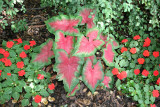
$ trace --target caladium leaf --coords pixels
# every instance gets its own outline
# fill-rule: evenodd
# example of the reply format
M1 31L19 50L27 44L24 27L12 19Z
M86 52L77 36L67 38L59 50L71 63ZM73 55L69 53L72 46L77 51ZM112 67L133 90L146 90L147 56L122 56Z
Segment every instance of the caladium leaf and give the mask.
M111 83L112 82L112 78L108 76L104 76L104 80L102 82L106 88L111 88L110 82Z
M91 18L89 18L90 13L94 10L90 9L84 8L86 9L84 9L80 12L80 16L82 16L82 20L81 24L83 24L87 23L87 28L91 28L96 25L94 23L93 21L95 16L95 14L91 15Z
M67 36L65 37L64 33L60 31L58 32L56 32L55 40L56 44L55 45L55 49L63 49L69 54L70 54L73 48L73 42L74 44L73 40L73 36Z
M94 65L97 61L97 59L95 55L91 55L93 56L85 57L85 61L88 59L90 59Z
M70 92L72 93L68 93L67 96L67 97L74 96L76 93L80 88L80 84L76 85L72 91Z
M114 51L111 43L109 43L107 44L105 49L103 49L103 54L102 58L106 64L106 65L110 66L114 66L114 61L113 63L114 59L115 53Z
M73 27L77 26L80 22L81 24L81 19L80 17L76 17L63 15L58 15L60 16L55 16L49 19L45 22L48 30L52 33L55 34L55 31L60 30L70 34L72 33L75 34L79 33L79 30L76 28ZM72 35L75 36L77 35Z
M54 54L52 49L53 47L53 42L50 38L47 42L41 45L41 50L39 54L38 53L33 62L40 62L47 63L49 58L51 58Z
M98 29L94 29L96 28L89 30L86 35L86 37L82 36L79 36L77 41L75 45L75 48L73 56L88 57L94 55L94 54L97 50L98 48L99 50L104 43L103 41L99 39L98 34ZM86 38L89 37L89 39Z
M78 57L73 56L69 57L68 58L68 54L63 50L57 50L55 57L56 59L56 63L54 69L58 74L56 75L59 77L57 77L59 80L63 80L65 90L70 93L79 82L78 75L79 77L80 67L83 63L83 61Z
M92 93L94 92L96 88L99 84L102 80L103 82L104 75L103 71L102 68L103 70L101 62L99 61L94 65L93 66L91 60L88 59L85 64L83 68L82 75L83 82L84 82L86 86L90 89Z
M101 40L102 40L106 43L102 46L105 48L106 48L106 44L109 42L112 42L115 50L116 49L120 46L119 45L118 43L113 37L109 37L106 35L104 36L100 35Z

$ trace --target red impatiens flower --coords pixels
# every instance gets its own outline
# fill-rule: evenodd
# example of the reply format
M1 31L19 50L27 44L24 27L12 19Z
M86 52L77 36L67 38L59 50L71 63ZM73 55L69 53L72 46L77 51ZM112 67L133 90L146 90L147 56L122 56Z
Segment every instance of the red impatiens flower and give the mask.
M44 79L44 75L40 74L39 73L37 79L42 80L40 79Z
M127 77L127 73L124 71L121 72L121 73L116 76L121 80L122 80L122 79Z
M16 39L13 39L13 41L17 41L18 43L16 44L18 44L22 43L22 39L20 38Z
M144 45L143 43L143 47L147 47L150 46L151 41L150 38L147 37L145 40Z
M0 77L1 75L2 69L1 71L0 69Z
M36 42L33 40L28 42L30 43L30 46L32 46L36 45Z
M11 76L11 73L7 73L8 76Z
M26 50L30 49L30 46L29 45L25 45L24 48Z
M149 51L148 50L144 50L143 52L143 56L148 57L149 55Z
M6 50L3 54L4 57L9 57L10 53L7 51Z
M135 75L137 75L141 72L140 71L139 69L135 69L134 71Z
M153 73L154 76L158 76L159 75L159 71L157 70L156 69Z
M139 37L141 36L137 35L132 38L135 40L137 40L141 38Z
M6 47L11 48L13 47L14 43L13 41L9 41L6 43Z
M121 49L121 53L124 53L122 52L127 51L127 48L123 47Z
M130 51L133 55L134 54L136 53L136 48L131 48Z
M25 75L25 70L20 70L22 71L18 71L19 76L21 76Z
M149 75L149 70L148 72L145 68L142 72L142 75L147 76Z
M22 60L21 62L17 62L16 66L17 64L17 68L23 68L24 64Z
M138 60L137 60L139 64L144 64L145 59L143 58L138 58Z
M159 95L159 91L158 90L154 90L152 91L153 97L158 97Z
M25 52L23 51L22 51L19 56L22 58L26 58L27 56Z
M153 104L150 104L150 107L156 107L156 105L155 104L151 105Z
M159 77L156 83L158 86L160 83L160 77Z
M5 49L1 48L0 49L0 54L3 54L5 51Z
M55 89L55 85L52 83L53 84L49 84L48 87L51 91L52 90Z
M117 68L113 68L112 71L113 76L114 75L118 75L119 73L118 69Z
M12 65L12 61L11 63L10 59L5 58L1 58L1 60L5 65L6 66L11 66Z
M125 43L129 40L125 39L124 39L120 42Z
M41 102L42 96L38 95L37 94L34 98L34 99L36 103L40 103Z
M159 51L155 51L154 50L153 55L155 58L158 57L159 57Z

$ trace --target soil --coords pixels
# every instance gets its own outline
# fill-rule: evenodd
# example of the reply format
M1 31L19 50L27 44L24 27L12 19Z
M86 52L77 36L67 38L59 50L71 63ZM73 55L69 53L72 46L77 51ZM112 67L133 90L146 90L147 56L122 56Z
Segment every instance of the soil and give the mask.
M77 95L68 98L66 97L67 93L65 92L63 83L58 81L55 77L56 77L56 73L53 72L52 67L53 64L47 67L46 70L49 70L52 74L52 82L56 85L54 93L49 96L52 97L52 101L48 100L48 103L44 104L42 103L41 102L39 106L44 107L44 106L51 107L68 107L117 107L136 107L137 102L132 101L132 99L127 97L119 92L118 92L116 88L111 89L113 90L108 90L104 89L101 87L97 87L97 88L94 94L91 94L91 93L87 87L83 84L83 82L80 83L81 87L79 91L75 94ZM25 14L23 14L19 13L15 18L16 19L20 19L25 18L27 21L28 25L28 29L25 31L17 33L13 33L13 31L11 31L10 27L6 27L6 29L4 30L0 29L0 45L4 39L6 41L17 38L22 38L22 40L35 40L38 45L39 45L44 42L49 38L53 38L54 40L54 35L49 33L45 26L44 21L47 20L48 15L53 15L51 11L50 10L52 9L46 9L46 11L43 11L43 8L35 8L41 6L37 5L39 3L35 3L25 2L25 3L27 10ZM15 103L11 100L2 105L0 105L2 107L16 107L21 106L20 103Z

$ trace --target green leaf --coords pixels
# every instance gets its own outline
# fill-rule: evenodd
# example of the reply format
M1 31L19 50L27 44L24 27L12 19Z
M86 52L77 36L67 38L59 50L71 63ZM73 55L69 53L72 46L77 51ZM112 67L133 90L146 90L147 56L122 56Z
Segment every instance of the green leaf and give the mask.
M138 96L136 94L133 98L133 100L138 101Z
M11 57L14 58L16 58L17 57L15 52L13 51L15 50L10 50L9 52Z
M23 106L27 106L29 104L29 100L28 99L24 99L21 101L22 105Z
M32 106L34 107L38 107L38 103L37 103L34 101L32 101Z
M16 100L18 100L20 95L18 92L14 92L12 95L12 97Z
M45 97L48 97L49 95L49 93L44 89L43 88L40 92L41 95Z
M116 86L119 90L121 83L122 82L118 79L116 82Z
M14 89L14 91L18 92L22 92L22 87L20 86L16 86Z
M28 99L32 96L31 93L26 93L24 96L24 98Z
M120 64L121 67L126 67L130 64L129 63L127 60L123 59L122 59L119 64Z
M5 90L4 93L7 94L11 94L12 92L12 87L8 87L3 90Z
M155 101L155 97L151 96L150 99L152 102L153 104Z

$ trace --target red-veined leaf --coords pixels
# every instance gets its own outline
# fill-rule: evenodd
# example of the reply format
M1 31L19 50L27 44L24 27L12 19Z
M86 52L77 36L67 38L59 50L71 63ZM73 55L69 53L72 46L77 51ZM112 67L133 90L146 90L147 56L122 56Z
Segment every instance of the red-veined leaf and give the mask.
M34 60L33 62L40 62L47 63L49 58L53 56L54 54L52 50L53 46L53 41L52 40L48 40L44 46L42 43L42 47L40 53L38 54L37 55Z
M79 30L77 28L73 28L76 26L81 22L81 18L80 17L76 17L63 15L58 15L60 16L55 16L51 18L45 22L48 30L52 33L55 34L55 31L60 30L70 34L73 33L79 33ZM72 36L76 36L78 35L74 35Z
M83 81L86 85L91 91L93 93L98 85L103 79L104 75L103 73L102 66L101 62L99 61L94 65L93 66L91 60L88 59L85 64L83 69L82 74Z
M58 49L63 49L69 54L70 54L73 48L73 36L67 36L65 37L64 33L60 31L61 32L57 32L56 35L55 40L56 44L55 48Z
M102 59L105 61L106 65L110 66L114 66L114 62L113 62L115 54L113 50L113 48L111 44L112 43L109 43L107 44L105 49L103 49L103 54Z
M86 9L84 9L80 12L80 16L82 16L82 20L81 24L83 24L87 23L87 28L91 28L96 25L94 23L93 21L95 16L95 14L91 15L93 17L89 18L90 13L94 10L90 9L84 8Z
M68 57L68 54L63 50L57 50L56 57L55 55L56 60L55 69L57 73L58 71L58 74L57 75L59 80L63 80L64 86L66 91L70 93L79 82L78 75L80 71L80 67L82 63L83 65L83 63L79 57L74 56Z
M70 92L72 93L68 93L67 96L67 97L74 96L76 93L80 88L80 84L76 85L72 91Z
M98 31L95 27L94 29L89 30L86 35L86 37L82 36L79 36L76 44L75 45L74 56L87 57L94 55L94 53L98 50L96 49L100 49L100 48L104 43L103 41L99 39L98 35ZM85 38L88 37L89 37L89 39ZM95 34L93 33L96 32Z

